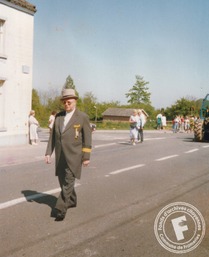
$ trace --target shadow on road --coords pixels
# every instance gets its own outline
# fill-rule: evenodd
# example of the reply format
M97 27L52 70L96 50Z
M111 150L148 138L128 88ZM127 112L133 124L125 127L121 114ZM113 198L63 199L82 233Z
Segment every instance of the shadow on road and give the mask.
M56 203L57 199L55 196L44 193L39 192L31 190L24 190L20 192L25 196L25 197L28 202L36 202L36 203L48 205L51 209L52 212L54 208Z
M195 143L194 138L188 137L186 137L182 140L182 138L178 138L181 139L183 142L188 142Z

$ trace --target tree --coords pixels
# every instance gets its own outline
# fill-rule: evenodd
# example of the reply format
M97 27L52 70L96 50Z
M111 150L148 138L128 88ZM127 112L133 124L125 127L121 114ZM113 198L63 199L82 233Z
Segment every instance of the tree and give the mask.
M62 102L60 100L60 96L57 96L53 98L48 98L48 103L47 101L46 109L47 109L49 114L53 111L59 112L60 111L64 109L63 106Z
M128 103L133 104L140 104L142 103L147 104L151 104L150 98L151 94L151 93L148 92L149 88L145 85L149 84L149 82L144 81L143 77L138 75L136 75L136 82L133 87L129 90L129 93L126 93L126 97L129 98Z
M81 104L81 100L79 98L79 94L77 90L76 91L76 87L73 80L70 75L66 78L66 79L65 83L63 87L63 89L74 89L76 94L78 97L77 106L80 106Z
M70 89L74 89L75 91L75 87L74 82L70 75L66 78L66 81L63 88Z
M184 97L176 101L176 103L170 107L166 108L165 113L168 119L172 120L176 115L188 116L189 115L197 115L198 113L198 108L195 100L190 100Z
M82 108L84 112L86 112L91 120L95 119L96 121L97 117L97 108L96 104L97 100L95 96L94 96L92 92L86 92L82 100Z
M32 110L35 110L36 111L36 115L40 115L41 113L42 106L39 95L37 91L38 90L32 89Z
M43 123L44 124L46 119L48 119L48 117L46 115L44 107L41 103L39 94L38 93L34 88L32 91L32 109L35 110L36 114L36 117L42 127Z

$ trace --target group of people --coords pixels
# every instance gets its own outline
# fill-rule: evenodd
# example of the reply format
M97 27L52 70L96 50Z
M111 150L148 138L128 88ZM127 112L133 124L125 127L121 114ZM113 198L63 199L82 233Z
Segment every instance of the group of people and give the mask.
M193 132L194 128L195 121L197 120L197 117L193 116L189 117L190 116L178 116L178 115L173 119L172 123L173 127L173 131L174 133L181 132L185 132L190 133L188 132Z
M143 130L146 120L145 116L140 108L139 110L134 109L132 114L129 119L130 127L130 138L132 145L135 145L137 141L142 143L144 139Z
M174 119L172 121L172 129L174 133L181 132L188 132L186 133L193 132L194 130L194 126L195 122L197 119L198 118L194 116L190 116L176 115ZM157 129L161 130L162 129L166 129L167 124L166 117L164 114L159 113L156 117Z

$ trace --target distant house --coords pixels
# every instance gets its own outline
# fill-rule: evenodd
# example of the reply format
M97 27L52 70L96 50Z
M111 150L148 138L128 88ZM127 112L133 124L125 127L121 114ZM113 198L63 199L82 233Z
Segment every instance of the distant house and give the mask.
M105 112L104 111L102 115L103 117L103 121L126 121L128 122L130 117L132 114L134 109L128 108L129 109L123 108L108 108ZM142 112L147 119L148 115L142 108Z
M0 0L0 146L20 144L24 144L28 142L28 115L31 108L32 88L33 39L34 25L34 15L36 11L36 7L25 0Z

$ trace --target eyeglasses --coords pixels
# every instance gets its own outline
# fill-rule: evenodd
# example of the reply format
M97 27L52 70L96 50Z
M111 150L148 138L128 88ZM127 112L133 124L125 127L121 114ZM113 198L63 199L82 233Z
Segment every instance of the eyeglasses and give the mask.
M72 102L68 100L69 101L63 101L64 106L66 104L71 105L72 103Z

